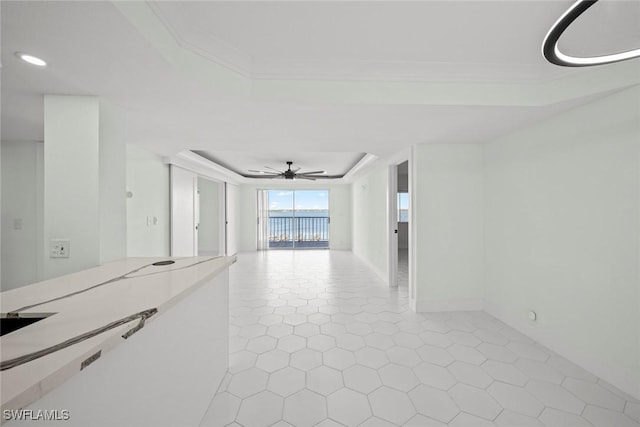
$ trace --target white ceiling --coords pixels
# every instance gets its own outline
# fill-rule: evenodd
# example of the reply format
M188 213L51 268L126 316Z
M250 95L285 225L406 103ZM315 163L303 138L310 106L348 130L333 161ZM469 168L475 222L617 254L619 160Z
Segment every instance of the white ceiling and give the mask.
M640 82L640 60L586 69L565 69L546 63L540 55L540 44L549 27L574 0L536 1L511 0L496 1L320 2L185 2L173 1L151 2L2 2L2 140L43 140L43 94L83 94L100 96L103 132L168 156L183 150L203 150L239 171L292 160L312 169L328 169L363 152L385 157L418 143L480 143ZM562 41L562 48L577 54L640 45L640 2L600 0ZM21 62L13 55L16 50L28 52L46 59L50 66L41 70ZM325 164L314 164L312 153Z
M196 151L198 155L214 162L242 176L253 175L261 175L253 171L265 172L284 171L288 169L287 161L293 162L291 169L300 173L315 171L325 171L318 177L341 177L346 174L364 157L365 153L329 152L313 152L307 151L303 152L287 151L282 152L272 151L250 152L249 151Z

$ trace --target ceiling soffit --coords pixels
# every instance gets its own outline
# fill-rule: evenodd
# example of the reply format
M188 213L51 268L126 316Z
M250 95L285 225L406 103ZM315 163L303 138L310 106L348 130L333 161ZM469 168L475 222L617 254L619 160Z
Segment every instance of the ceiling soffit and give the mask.
M260 102L312 102L340 104L397 105L457 105L480 106L544 106L629 86L640 83L640 61L631 61L586 69L561 70L559 77L548 80L488 82L471 78L464 72L464 64L455 64L460 76L456 82L456 71L449 72L450 81L443 82L427 74L427 81L398 76L381 80L369 79L362 75L356 80L334 77L308 75L303 79L292 76L284 76L260 79L254 76L251 67L255 59L235 48L221 42L208 47L206 53L184 41L163 20L156 4L144 2L113 2L114 5L175 69L190 75L202 83L215 87L226 94ZM505 64L474 64L481 68L473 69L473 76L488 75L497 68L505 69ZM430 63L436 75L448 68L447 64ZM515 68L525 69L527 64L515 64ZM218 52L210 53L219 47Z

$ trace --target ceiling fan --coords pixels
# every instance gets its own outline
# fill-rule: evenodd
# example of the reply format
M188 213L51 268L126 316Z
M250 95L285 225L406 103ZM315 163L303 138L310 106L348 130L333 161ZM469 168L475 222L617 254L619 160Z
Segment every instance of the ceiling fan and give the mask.
M300 170L300 167L296 168L292 171L291 167L293 163L292 161L287 161L288 169L284 171L280 171L276 169L272 168L268 166L263 166L267 169L269 169L272 171L267 171L249 170L249 172L256 173L259 175L252 175L249 177L253 178L288 179L292 180L297 179L316 180L316 178L322 178L325 176L320 176L320 174L324 174L326 171L297 172Z

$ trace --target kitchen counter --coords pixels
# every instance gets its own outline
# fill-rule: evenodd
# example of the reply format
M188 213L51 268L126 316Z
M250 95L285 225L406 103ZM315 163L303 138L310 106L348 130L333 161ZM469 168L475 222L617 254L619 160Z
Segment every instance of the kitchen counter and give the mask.
M2 410L25 408L68 380L82 369L99 369L100 361L111 349L127 346L139 339L143 341L146 329L183 300L200 287L210 284L236 261L236 256L226 257L155 258L132 258L109 263L98 267L4 292L0 296L0 309L3 317L14 316L29 317L45 313L46 318L23 328L0 337L0 350L3 369L0 373ZM181 323L189 318L191 308L187 307L181 317L164 326L166 334L158 330L159 337L171 338L172 324ZM215 306L213 299L228 299L228 274L225 281L217 287L224 288L219 295L200 296L195 299L212 298L211 307ZM218 347L227 349L228 332L224 334L224 328L217 325L220 332ZM227 324L228 312L216 314L215 322ZM223 301L216 311L228 310L228 301ZM202 318L194 326L207 328ZM146 334L152 338L153 330Z

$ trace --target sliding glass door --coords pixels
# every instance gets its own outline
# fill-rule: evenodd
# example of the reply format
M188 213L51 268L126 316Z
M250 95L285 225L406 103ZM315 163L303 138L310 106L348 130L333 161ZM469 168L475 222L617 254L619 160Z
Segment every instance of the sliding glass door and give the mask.
M329 247L329 190L260 190L258 196L259 215L258 222L258 249L325 249Z

